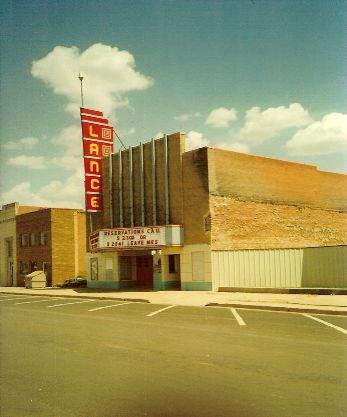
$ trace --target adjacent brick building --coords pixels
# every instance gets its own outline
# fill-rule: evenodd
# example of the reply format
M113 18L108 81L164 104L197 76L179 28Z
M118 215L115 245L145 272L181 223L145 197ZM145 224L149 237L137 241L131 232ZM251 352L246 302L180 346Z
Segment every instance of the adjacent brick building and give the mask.
M35 270L43 270L46 274L48 286L54 286L63 283L66 279L86 275L86 223L84 210L19 206L17 202L3 206L0 214L0 286L24 286L25 275Z
M85 213L83 210L56 208L46 208L38 211L17 216L16 218L17 240L17 281L19 286L24 285L24 281L25 275L35 270L42 270L46 273L47 281L47 286L55 286L62 283L67 279L85 275L86 273L86 254Z
M16 216L22 214L39 210L39 207L25 206L21 206L17 203L12 203L4 205L0 211L0 286L17 286L17 270L16 231Z
M184 152L184 134L177 133L166 137L131 148L103 159L102 166L104 207L102 212L87 215L87 235L91 240L88 255L90 286L120 288L137 285L146 285L155 289L175 288L216 290L223 287L347 287L346 245L347 241L347 176L320 171L313 166L266 158L206 147L188 152Z

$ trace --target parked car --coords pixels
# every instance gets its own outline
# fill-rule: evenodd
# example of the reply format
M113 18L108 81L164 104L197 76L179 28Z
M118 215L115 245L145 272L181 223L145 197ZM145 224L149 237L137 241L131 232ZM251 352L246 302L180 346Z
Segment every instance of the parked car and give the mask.
M74 288L79 287L77 288L85 287L83 288L87 287L87 280L84 278L75 278L71 279L67 279L64 283L60 285L60 287L65 288Z

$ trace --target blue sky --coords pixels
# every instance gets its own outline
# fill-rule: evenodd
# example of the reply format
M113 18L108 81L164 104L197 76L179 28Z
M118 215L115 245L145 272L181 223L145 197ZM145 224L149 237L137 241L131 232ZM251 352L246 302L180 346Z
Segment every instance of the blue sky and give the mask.
M68 207L84 207L83 188L82 149L78 116L79 94L78 72L85 74L84 85L85 106L104 111L127 147L161 135L183 130L187 136L187 149L202 146L211 146L315 165L321 170L347 173L347 117L346 113L347 61L347 1L245 0L209 0L83 1L15 1L3 0L1 16L1 53L0 166L1 182L0 205L16 201L21 204Z

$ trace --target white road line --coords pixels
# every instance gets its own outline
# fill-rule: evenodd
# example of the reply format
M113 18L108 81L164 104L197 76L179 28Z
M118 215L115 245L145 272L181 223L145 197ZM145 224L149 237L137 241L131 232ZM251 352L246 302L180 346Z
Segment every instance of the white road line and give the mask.
M95 308L88 310L89 312L93 312L99 310L113 307L120 306L133 303L134 302L124 302L122 303L109 305L101 307Z
M334 328L334 329L339 331L345 334L347 334L347 330L346 330L342 328L325 321L317 318L306 313L302 313L302 315L317 321L327 326Z
M246 324L239 314L238 313L235 308L231 308L230 310L234 316L240 326L245 326Z
M175 307L177 305L170 305L170 306L163 308L159 310L153 312L147 315L147 317L151 317L164 311L171 308Z
M52 298L48 298L43 300L30 301L15 303L13 304L17 305L26 304L36 303L43 302L52 301Z
M85 303L95 301L94 299L92 300L87 300L75 302L65 303L59 304L48 306L46 307L49 308L59 307L61 306L77 304L81 303Z
M12 301L25 299L32 298L32 296L22 297L24 296L19 296L15 298L4 298L0 299L0 301Z

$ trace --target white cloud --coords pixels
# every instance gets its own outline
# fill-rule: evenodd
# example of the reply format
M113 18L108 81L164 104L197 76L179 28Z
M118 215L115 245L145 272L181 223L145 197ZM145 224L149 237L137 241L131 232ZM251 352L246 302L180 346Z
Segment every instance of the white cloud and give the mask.
M250 149L248 145L243 143L235 142L228 143L224 142L221 142L216 145L217 148L220 148L230 150L235 152L244 153L250 153Z
M52 138L50 142L54 145L61 148L61 153L57 152L57 155L50 160L50 162L62 168L67 171L75 171L83 167L83 148L81 134L81 127L77 125L71 125L62 129L59 134Z
M218 128L225 128L229 127L230 123L231 122L237 119L237 113L235 109L233 108L228 109L224 107L220 107L215 109L211 111L206 120L205 123L213 127Z
M38 138L32 137L26 137L16 140L10 141L2 145L4 149L10 150L27 149L33 149L39 142Z
M185 147L185 151L189 151L195 149L203 147L213 147L219 149L224 149L242 153L250 153L249 147L247 144L235 142L219 142L213 145L212 145L208 139L204 137L202 133L194 131L190 131L186 136Z
M153 139L159 139L164 137L164 133L162 132L158 132L154 135Z
M280 106L276 108L269 108L263 111L258 107L254 107L246 112L245 121L245 125L240 130L237 135L238 142L244 141L250 144L255 145L260 144L274 137L281 131L286 129L304 126L312 122L312 120L307 110L306 110L298 103L293 103L288 107Z
M204 139L203 134L195 131L191 131L187 133L185 141L185 151L189 151L195 149L207 146L209 146L209 142L205 137Z
M60 157L56 157L52 158L51 162L67 171L76 171L74 170L81 168L79 167L83 167L83 159L82 154L80 157L72 155L71 155L67 153Z
M196 118L201 117L201 113L200 112L197 112L193 113L188 113L179 115L174 117L175 120L180 121L186 121L192 118Z
M31 169L42 169L46 168L46 163L44 157L40 156L35 156L19 155L19 156L11 158L9 158L8 163L9 165L19 167L23 167Z
M290 154L295 155L317 155L328 154L343 151L347 152L347 114L335 113L331 113L324 116L321 121L314 122L305 128L296 132L290 140L286 143L286 147Z
M84 100L84 106L103 111L105 115L110 116L117 107L128 105L128 100L123 95L130 91L147 89L153 84L153 80L135 70L135 59L130 52L106 45L98 43L91 46L82 52L76 47L57 46L44 57L32 63L31 74L44 82L53 89L54 93L66 97L68 101L66 109L78 117L78 110L81 101L80 94L80 82L77 77L81 71L84 76L83 84Z
M22 205L30 205L42 207L84 208L84 203L83 170L80 169L64 181L52 181L35 192L33 191L29 182L21 182L8 191L1 194L0 198L3 204L6 204L17 200Z
M57 146L63 146L70 155L76 155L74 156L82 155L82 146L81 125L71 125L62 129L59 134L52 138L51 143Z

